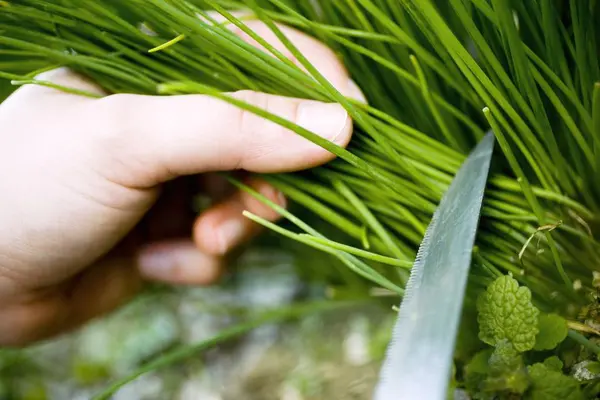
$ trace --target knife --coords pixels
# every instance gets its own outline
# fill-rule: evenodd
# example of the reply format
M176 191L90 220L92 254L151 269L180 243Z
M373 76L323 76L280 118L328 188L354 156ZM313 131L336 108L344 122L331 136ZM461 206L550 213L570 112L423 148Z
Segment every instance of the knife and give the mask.
M467 158L457 173L435 212L419 248L400 306L399 313L375 390L375 400L446 400L451 371L454 349L475 238L494 145L493 132L488 132Z

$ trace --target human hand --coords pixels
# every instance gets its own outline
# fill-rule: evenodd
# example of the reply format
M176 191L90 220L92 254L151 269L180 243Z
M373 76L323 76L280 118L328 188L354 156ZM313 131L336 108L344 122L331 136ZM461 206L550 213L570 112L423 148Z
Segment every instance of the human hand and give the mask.
M248 195L238 192L212 206L198 217L189 214L189 197L199 182L210 180L208 172L240 169L252 172L284 172L312 167L332 159L333 155L286 129L213 98L199 95L159 97L119 94L92 99L29 84L19 89L0 106L0 194L0 345L23 345L71 329L96 316L110 311L134 295L145 279L182 284L208 284L220 275L223 255L255 234L257 228L240 214L245 208L269 220L276 220L277 214ZM351 121L342 106L242 91L234 96L292 121L342 146L348 144L351 134ZM310 61L345 95L357 98L363 97L332 52L316 41L290 28L283 28L288 36ZM66 68L44 73L41 79L74 88L101 93L101 89ZM249 184L273 201L285 205L284 197L265 182L253 178ZM286 51L266 26L256 20L246 24L281 50Z

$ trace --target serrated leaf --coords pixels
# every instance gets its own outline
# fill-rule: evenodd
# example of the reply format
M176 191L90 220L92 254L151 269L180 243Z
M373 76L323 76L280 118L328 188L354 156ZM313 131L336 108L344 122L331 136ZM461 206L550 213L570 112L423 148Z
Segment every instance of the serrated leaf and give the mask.
M503 276L496 279L478 299L477 303L479 330L479 338L484 342L494 346L502 340L507 340L520 352L528 351L534 347L538 330L538 320L539 310L531 303L531 293L527 287L519 287L518 281L509 276Z
M552 369L541 363L537 363L528 368L529 374L532 384L531 388L527 394L526 399L531 400L583 400L583 395L580 389L580 385L574 378L563 375L561 372Z
M538 327L539 331L536 337L536 340L534 348L536 350L549 350L553 349L566 338L568 332L568 328L566 320L558 315L554 314L543 314L539 316Z

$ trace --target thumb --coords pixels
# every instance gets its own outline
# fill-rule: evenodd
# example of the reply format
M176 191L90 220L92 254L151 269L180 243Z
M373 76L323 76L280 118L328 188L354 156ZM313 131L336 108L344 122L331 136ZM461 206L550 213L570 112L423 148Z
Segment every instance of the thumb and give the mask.
M284 172L309 168L326 162L334 158L333 154L291 131L277 124L218 99L202 95L186 95L165 97L118 94L89 102L87 106L88 120L94 121L94 149L103 148L110 154L112 165L123 165L122 176L112 177L122 184L135 187L150 187L178 176L210 171L242 169L254 172ZM352 124L347 112L339 105L272 95L249 91L233 92L233 97L286 119L341 146L347 145L351 137Z

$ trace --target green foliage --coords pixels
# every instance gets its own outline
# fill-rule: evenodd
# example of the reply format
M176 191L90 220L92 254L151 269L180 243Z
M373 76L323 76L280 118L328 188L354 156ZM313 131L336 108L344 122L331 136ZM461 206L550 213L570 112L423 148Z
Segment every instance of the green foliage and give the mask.
M574 379L563 374L552 367L547 366L546 363L537 363L528 368L529 375L532 383L526 398L530 400L580 400L584 398L578 382Z
M485 349L474 355L464 368L465 386L470 393L475 393L481 390L481 385L485 380L490 371L489 360L493 352L493 349Z
M479 338L484 342L491 345L496 345L505 339L513 345L516 350L522 352L532 349L535 344L536 336L538 332L538 311L531 302L531 293L528 288L519 286L518 282L510 276L503 276L496 279L480 296L477 302L479 329Z
M468 391L480 399L494 398L499 395L519 394L523 394L529 386L529 379L521 356L508 341L501 341L495 349L487 349L477 353L465 367L464 372L465 386Z
M596 362L591 362L586 365L587 370L593 374L600 374L600 362Z
M600 394L600 380L595 380L586 386L584 390L584 398L589 399L597 399Z
M110 371L105 364L95 363L87 361L77 360L73 366L73 377L79 382L85 385L97 382L100 382L111 376L110 375Z
M551 356L544 360L543 364L549 369L552 370L558 371L562 371L564 364L557 356Z
M0 102L1 102L12 93L15 90L15 86L11 86L9 81L5 79L0 79Z
M529 382L521 354L517 351L511 343L505 339L498 343L489 359L489 374L483 386L485 391L493 391L491 392L506 391L521 394L528 388Z
M490 371L491 375L502 375L515 370L520 369L523 365L523 361L520 354L508 340L502 340L496 344L494 351L490 357L489 361Z
M568 328L566 320L558 315L554 314L543 314L539 316L539 323L538 327L539 331L536 337L534 349L537 350L549 350L553 349L566 338L568 332Z
M549 357L544 362L525 367L523 355L515 349L513 345L506 340L501 340L494 349L486 349L476 354L464 368L464 383L467 390L474 395L474 399L510 399L517 395L521 398L533 400L556 400L560 399L577 400L584 398L579 383L573 378L564 375L562 371L563 365L562 361L556 356Z
M496 279L480 297L477 304L479 313L480 335L487 343L492 344L494 348L480 351L464 366L464 383L467 390L477 399L503 399L522 398L531 400L554 399L576 400L585 398L578 381L563 374L564 362L556 355L549 356L541 363L526 366L525 362L530 350L550 350L555 348L567 338L566 320L556 315L544 314L539 317L539 335L535 338L538 310L531 304L529 294L521 289L513 278L504 276ZM589 391L593 390L593 385L590 385Z

